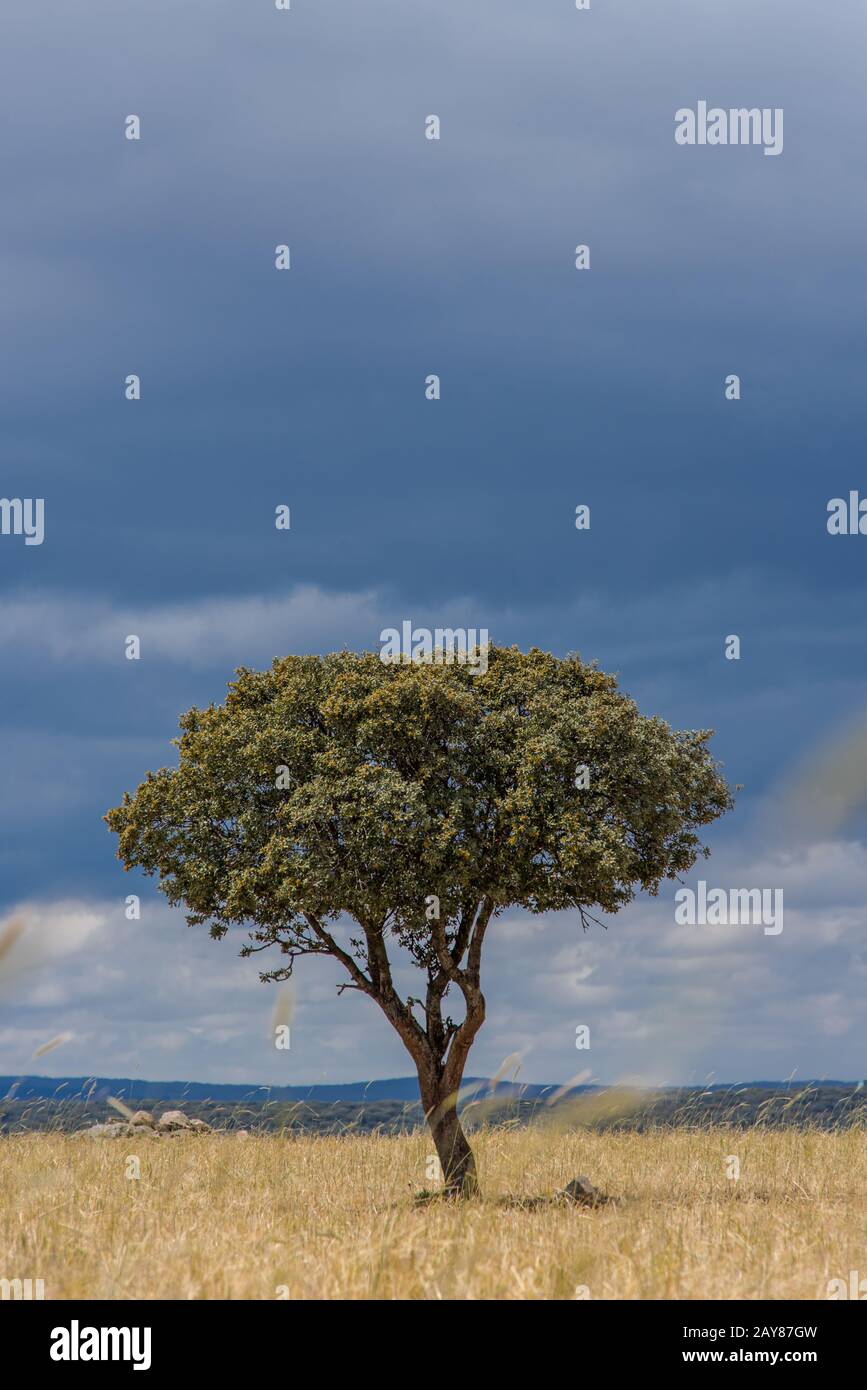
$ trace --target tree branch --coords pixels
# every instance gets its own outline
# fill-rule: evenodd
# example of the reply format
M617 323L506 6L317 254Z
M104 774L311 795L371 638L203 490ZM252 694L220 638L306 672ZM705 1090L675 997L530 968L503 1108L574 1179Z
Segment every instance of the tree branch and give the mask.
M332 955L343 964L358 989L375 997L375 990L373 982L364 973L359 967L354 959L338 945L332 936L312 913L304 913L305 917L311 929L323 945L327 953Z

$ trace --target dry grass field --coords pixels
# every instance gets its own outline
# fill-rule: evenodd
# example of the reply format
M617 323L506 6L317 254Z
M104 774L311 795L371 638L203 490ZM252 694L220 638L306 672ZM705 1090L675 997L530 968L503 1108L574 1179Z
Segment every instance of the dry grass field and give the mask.
M55 1134L25 1134L0 1140L0 1277L44 1279L46 1298L299 1299L674 1299L825 1298L828 1280L867 1270L867 1149L863 1129L823 1131L751 1129L656 1130L645 1133L552 1132L536 1128L490 1128L473 1138L486 1195L479 1203L414 1205L413 1194L425 1187L430 1142L422 1132L401 1136L205 1137L94 1141ZM580 1173L623 1202L593 1210L556 1206L523 1209L511 1199L553 1192ZM738 1181L726 1177L729 1154L741 1162Z

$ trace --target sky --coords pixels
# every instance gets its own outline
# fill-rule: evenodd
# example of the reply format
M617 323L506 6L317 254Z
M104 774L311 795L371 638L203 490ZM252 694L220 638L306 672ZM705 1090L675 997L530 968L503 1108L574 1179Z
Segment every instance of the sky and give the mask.
M234 669L292 652L377 649L385 625L487 626L493 640L597 659L640 704L677 727L716 729L713 747L738 795L736 809L706 833L711 852L685 883L783 890L784 928L677 924L673 882L585 934L573 914L501 916L486 942L488 1015L468 1070L490 1076L512 1055L524 1081L669 1082L864 1075L867 852L864 660L867 538L828 534L828 500L863 488L867 189L861 115L867 15L859 1L593 0L585 12L564 0L296 0L283 12L269 0L7 1L0 17L0 373L3 497L45 499L44 543L0 534L0 937L14 918L26 927L0 961L0 1074L101 1075L272 1084L350 1081L407 1074L410 1060L370 1000L336 992L338 967L302 960L293 983L291 1048L277 1051L270 1030L276 994L236 952L244 935L215 943L164 904L154 880L123 873L102 816L151 769L171 763L179 713L221 699ZM784 110L784 150L676 144L675 111L707 105ZM141 894L142 920L126 920L125 896ZM125 637L140 635L141 660L125 659ZM290 246L291 269L275 269L275 246ZM291 507L291 530L275 529L277 505ZM140 376L141 400L124 398L128 375ZM576 245L590 246L590 269L575 269ZM590 506L590 530L574 527L577 505ZM441 399L425 399L428 375L440 376ZM141 139L124 138L128 115L140 117ZM424 136L430 114L440 117L440 140ZM729 375L740 377L740 400L725 398ZM740 637L740 659L725 658L728 636Z

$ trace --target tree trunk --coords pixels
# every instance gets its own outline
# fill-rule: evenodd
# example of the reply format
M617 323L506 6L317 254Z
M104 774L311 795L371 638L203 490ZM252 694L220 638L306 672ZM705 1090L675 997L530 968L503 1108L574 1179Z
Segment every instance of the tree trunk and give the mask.
M479 1196L479 1188L476 1165L473 1153L460 1122L453 1094L442 1096L428 1117L432 1135L444 1176L446 1196L456 1198Z

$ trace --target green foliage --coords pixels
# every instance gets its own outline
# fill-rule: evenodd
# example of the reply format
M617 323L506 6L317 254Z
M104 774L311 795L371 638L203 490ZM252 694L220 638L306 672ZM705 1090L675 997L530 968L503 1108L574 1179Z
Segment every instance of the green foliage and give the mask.
M179 766L154 772L105 819L119 838L119 859L158 876L170 902L186 904L190 923L207 923L216 937L238 922L250 924L255 950L275 942L290 956L286 974L295 955L329 950L310 924L348 914L370 931L395 933L422 967L436 961L424 899L436 894L449 946L457 940L460 919L486 900L495 912L514 905L536 913L567 908L616 912L640 889L656 894L662 880L684 873L703 850L697 831L731 806L730 794L708 749L709 732L675 732L661 719L644 717L611 677L577 658L491 647L486 674L458 664L384 664L375 653L285 657L263 673L240 668L223 705L191 710L180 720ZM575 787L575 768L589 767L589 787Z

